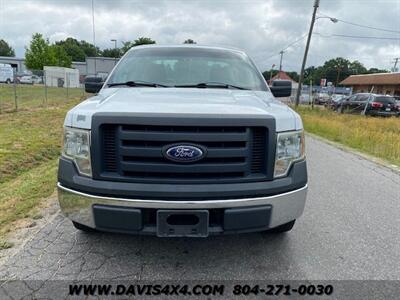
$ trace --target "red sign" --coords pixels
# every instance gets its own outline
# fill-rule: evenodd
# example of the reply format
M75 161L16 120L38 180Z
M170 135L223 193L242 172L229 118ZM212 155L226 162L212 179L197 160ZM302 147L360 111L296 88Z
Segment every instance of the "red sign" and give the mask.
M327 79L324 78L320 80L320 86L326 86Z

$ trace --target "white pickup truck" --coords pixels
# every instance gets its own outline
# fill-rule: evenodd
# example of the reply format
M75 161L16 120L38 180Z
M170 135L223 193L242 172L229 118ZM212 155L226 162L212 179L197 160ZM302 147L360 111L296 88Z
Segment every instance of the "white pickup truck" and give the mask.
M274 97L290 97L291 87L284 81L269 88L262 75L245 53L239 50L195 45L165 46L150 45L131 48L120 61L105 82L94 88L92 83L89 91L98 93L67 112L64 125L64 144L58 172L58 196L62 211L78 229L86 231L106 231L156 235L162 237L174 237L179 236L200 237L216 234L262 231L284 232L290 230L304 209L307 190L307 172L304 149L304 139L302 122L298 114Z

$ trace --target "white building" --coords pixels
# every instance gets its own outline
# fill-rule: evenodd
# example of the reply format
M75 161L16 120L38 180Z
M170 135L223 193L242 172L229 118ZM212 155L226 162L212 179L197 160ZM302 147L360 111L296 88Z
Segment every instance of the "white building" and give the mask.
M83 78L88 75L104 75L109 74L119 59L106 57L86 57L86 62L72 62L71 68L79 70L79 75L82 76L81 81L83 81ZM26 67L24 58L12 57L8 57L0 56L0 63L10 64L14 70L18 73L30 73Z
M23 58L12 57L0 56L0 63L12 65L10 66L16 71L14 72L23 73L27 71L27 69L25 65L25 59Z
M47 66L44 67L45 75L45 82L47 86L60 87L78 88L80 86L79 77L79 70L61 67Z

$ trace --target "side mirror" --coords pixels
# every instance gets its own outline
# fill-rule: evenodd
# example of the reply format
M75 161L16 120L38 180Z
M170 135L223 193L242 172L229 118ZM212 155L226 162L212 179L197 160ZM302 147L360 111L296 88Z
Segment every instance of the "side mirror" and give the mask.
M90 93L98 93L101 89L104 83L103 79L100 77L95 77L89 76L91 77L86 77L85 80L84 85L85 83L85 92Z
M272 86L271 84L270 89L274 97L287 97L291 96L292 89L292 85L291 81L287 80L276 80L272 81Z

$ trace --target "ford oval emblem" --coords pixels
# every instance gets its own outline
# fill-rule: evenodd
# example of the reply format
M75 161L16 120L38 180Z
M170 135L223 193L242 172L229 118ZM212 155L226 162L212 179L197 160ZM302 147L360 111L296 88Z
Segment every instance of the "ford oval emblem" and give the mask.
M205 157L206 153L206 151L203 147L195 145L183 144L177 144L173 145L168 145L164 147L164 151L163 152L165 157L170 160L177 162L194 162L200 160Z

